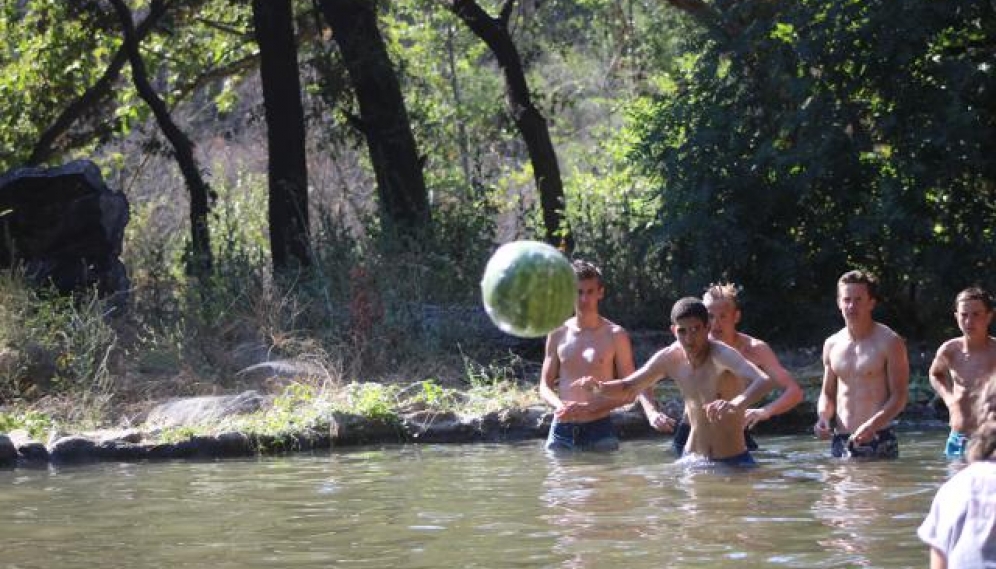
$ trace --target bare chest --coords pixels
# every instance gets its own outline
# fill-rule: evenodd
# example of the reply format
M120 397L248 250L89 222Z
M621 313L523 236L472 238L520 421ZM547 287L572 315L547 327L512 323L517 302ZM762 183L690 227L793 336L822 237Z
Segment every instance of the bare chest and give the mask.
M729 371L721 368L713 363L709 362L694 368L684 361L675 373L675 379L685 399L705 404L718 399L728 399L736 396L742 389L742 381Z
M568 376L592 375L603 377L610 375L614 368L615 352L611 334L602 330L582 331L569 331L557 350L561 366Z
M830 355L830 361L831 369L842 382L854 384L866 379L874 379L884 377L886 369L886 352L876 344L851 342L832 348Z
M996 375L996 353L992 350L973 352L958 350L954 350L949 355L951 375L956 385L971 390L983 385Z

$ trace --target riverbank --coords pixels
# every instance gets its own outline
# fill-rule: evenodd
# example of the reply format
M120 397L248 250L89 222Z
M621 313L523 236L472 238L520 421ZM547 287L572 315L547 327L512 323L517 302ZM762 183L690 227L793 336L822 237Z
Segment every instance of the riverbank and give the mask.
M253 391L237 395L176 400L155 408L144 425L133 428L100 430L74 434L52 431L44 443L22 428L0 436L0 464L7 467L72 464L100 461L132 461L178 459L212 459L319 450L367 444L468 444L484 442L511 442L545 438L553 415L543 406L502 409L477 415L422 410L390 417L376 417L330 411L324 415L315 415L311 423L298 429L279 432L232 427L240 422L239 411L255 405L265 405L261 396ZM816 418L814 403L805 401L790 412L758 425L757 434L807 434ZM652 437L671 437L653 432L638 406L630 406L613 412L613 420L620 438L624 440ZM900 428L944 428L943 416L934 405L913 401L899 418ZM186 420L162 427L169 413L174 421L186 413ZM663 402L666 408L680 409L681 402L673 399ZM248 416L264 412L259 408Z

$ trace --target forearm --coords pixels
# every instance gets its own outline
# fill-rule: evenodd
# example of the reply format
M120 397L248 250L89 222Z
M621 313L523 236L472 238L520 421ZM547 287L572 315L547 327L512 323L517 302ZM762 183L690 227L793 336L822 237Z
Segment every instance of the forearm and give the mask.
M866 422L870 428L876 432L885 428L902 412L905 407L907 398L904 394L894 394L887 400L885 405Z
M745 391L729 401L739 408L744 409L754 404L763 398L773 387L773 381L769 378L765 376L754 380Z
M950 378L947 373L943 373L932 372L929 376L930 383L935 392L945 401L949 400L953 391L953 386L951 385Z
M803 398L803 394L802 389L796 386L792 386L784 391L779 397L764 407L765 410L769 416L774 416L782 414L790 410L799 404Z
M830 423L834 418L836 414L836 404L835 399L824 392L822 392L818 401L817 410L819 419Z
M638 395L638 400L645 414L648 418L652 416L652 414L657 412L657 407L653 397L652 396L652 389L647 389Z
M553 388L551 388L549 384L544 381L540 385L540 397L546 404L556 409L558 409L563 406L563 402Z

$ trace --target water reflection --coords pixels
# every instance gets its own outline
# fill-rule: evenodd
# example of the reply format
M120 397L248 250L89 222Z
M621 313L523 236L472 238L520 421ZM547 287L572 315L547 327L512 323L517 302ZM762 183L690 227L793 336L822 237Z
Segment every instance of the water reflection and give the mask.
M436 445L358 449L306 456L194 463L103 464L65 470L0 470L0 521L4 529L3 567L35 568L230 567L322 568L337 567L509 567L638 569L720 567L877 567L892 569L923 566L927 553L914 535L938 486L961 466L939 457L944 433L908 434L899 462L852 463L827 459L824 444L802 436L764 439L757 469L742 472L677 463L659 441L627 441L618 453L547 456L540 441L511 445Z

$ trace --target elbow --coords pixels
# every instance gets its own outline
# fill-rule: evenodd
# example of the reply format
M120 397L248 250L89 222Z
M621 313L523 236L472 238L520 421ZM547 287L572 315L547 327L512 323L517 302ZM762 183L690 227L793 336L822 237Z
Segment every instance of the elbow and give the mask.
M790 388L786 390L786 397L793 407L799 404L803 401L804 397L804 393L800 386L793 384Z

